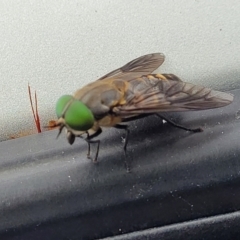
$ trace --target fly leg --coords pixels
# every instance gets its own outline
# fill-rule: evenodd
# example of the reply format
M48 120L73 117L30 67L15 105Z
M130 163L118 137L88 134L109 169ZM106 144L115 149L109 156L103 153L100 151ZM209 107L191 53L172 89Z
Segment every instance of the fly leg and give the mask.
M130 172L131 171L130 168L129 162L127 160L127 146L129 138L130 130L129 130L127 125L123 125L118 124L114 126L114 127L118 129L121 129L125 130L126 133L124 145L123 150L124 148L125 162L125 166L127 170L127 172Z
M128 143L130 130L129 130L127 125L122 125L118 124L114 126L116 127L114 128L121 129L125 130L126 134L125 141L123 149L124 149L125 154L126 156L127 145Z
M100 144L100 140L95 140L85 139L85 140L88 144L88 152L87 156L90 160L91 158L93 162L96 163L98 159L98 156ZM96 143L97 145L97 149L96 154L94 159L93 160L90 156L90 144L93 144L91 143Z
M88 146L87 158L92 159L93 162L96 163L98 158L99 151L100 145L100 140L93 140L91 139L101 134L102 133L102 129L100 127L94 134L90 135L89 134L87 131L87 138L83 139L87 142ZM96 154L94 159L93 160L90 156L91 146L92 143L97 144L97 149Z
M180 125L172 121L164 116L163 116L159 114L154 114L157 116L169 123L169 124L173 126L187 131L196 132L202 132L203 130L203 129L199 127L200 128L188 128Z

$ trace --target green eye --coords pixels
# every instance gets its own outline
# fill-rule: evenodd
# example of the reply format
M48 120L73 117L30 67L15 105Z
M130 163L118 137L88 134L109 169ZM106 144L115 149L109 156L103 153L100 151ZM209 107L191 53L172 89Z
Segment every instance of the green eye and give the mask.
M66 111L67 104L71 103L69 102L73 100L73 96L69 95L64 95L58 99L56 106L56 113L58 118L62 117L62 116L64 112L65 111Z
M68 126L74 130L80 131L84 131L88 130L93 126L94 122L94 117L90 109L84 104L80 101L75 99L71 96L69 95L65 95L60 98L57 103L56 108L56 112L58 117L64 117L65 121L65 122ZM63 114L64 112L64 116L62 116Z

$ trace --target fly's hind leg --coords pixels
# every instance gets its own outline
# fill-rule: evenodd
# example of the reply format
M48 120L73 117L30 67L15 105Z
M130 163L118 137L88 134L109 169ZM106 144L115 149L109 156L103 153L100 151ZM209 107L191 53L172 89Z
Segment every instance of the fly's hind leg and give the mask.
M118 129L122 129L125 130L126 133L124 145L123 150L124 148L125 161L125 165L128 173L129 171L130 173L130 167L129 163L127 159L128 159L127 154L127 146L129 138L130 130L129 130L127 125L123 125L118 124L114 126L114 127Z
M196 132L202 132L203 130L203 129L199 127L200 128L188 128L180 125L172 121L164 116L163 116L159 114L154 114L157 116L169 123L169 124L173 126L187 131Z
M101 134L102 133L102 129L100 127L94 134L90 135L89 134L87 131L87 138L85 138L86 143L87 141L88 147L87 158L92 159L93 162L96 163L98 159L99 150L100 146L100 140L93 140L91 139ZM97 144L97 149L96 154L94 159L93 160L90 156L91 146L92 143Z

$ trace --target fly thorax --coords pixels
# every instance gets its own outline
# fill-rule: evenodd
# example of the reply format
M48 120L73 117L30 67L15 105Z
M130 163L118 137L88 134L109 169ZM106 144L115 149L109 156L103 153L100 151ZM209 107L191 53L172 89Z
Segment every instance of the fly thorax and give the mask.
M96 120L98 120L109 114L110 111L111 113L111 109L116 106L121 98L121 93L117 90L110 86L106 84L89 92L82 97L81 101L85 103L92 112Z

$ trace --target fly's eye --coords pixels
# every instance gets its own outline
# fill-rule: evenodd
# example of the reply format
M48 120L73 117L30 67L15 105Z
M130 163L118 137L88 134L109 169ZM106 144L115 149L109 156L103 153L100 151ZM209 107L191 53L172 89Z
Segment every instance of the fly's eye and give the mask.
M93 126L94 122L94 118L93 114L89 108L79 100L73 100L72 102L67 109L65 113L65 122L68 126L74 130L81 131L86 131L90 129Z
M89 108L84 104L80 101L73 98L73 96L69 95L65 95L61 97L60 97L56 105L56 113L58 118L62 117L65 121L66 125L67 125L74 130L80 131L84 131L88 130L93 126L94 122L94 118L93 114Z
M61 97L60 97L57 102L56 107L56 113L58 118L62 117L62 116L66 110L67 109L67 105L71 103L70 102L73 100L73 96L69 95L65 95Z

